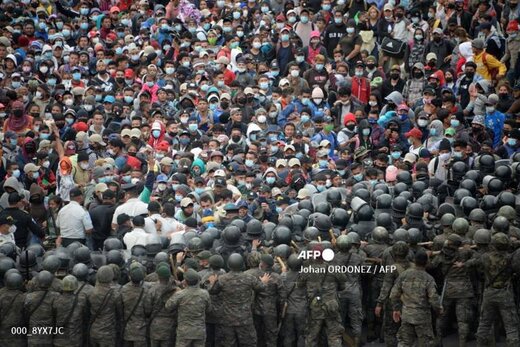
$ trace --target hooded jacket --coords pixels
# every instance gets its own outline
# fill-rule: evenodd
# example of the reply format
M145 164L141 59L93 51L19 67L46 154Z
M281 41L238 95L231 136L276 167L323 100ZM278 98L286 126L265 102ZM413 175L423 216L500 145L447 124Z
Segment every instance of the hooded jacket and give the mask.
M43 189L39 186L37 184L33 183L30 188L29 192L30 196L29 200L30 202L30 214L33 219L39 223L44 222L47 218L47 213L44 204L44 194Z
M432 121L428 128L430 132L430 133L427 139L424 144L426 148L430 151L434 150L438 150L440 142L443 138L444 128L442 122L439 120L436 120ZM432 129L434 129L435 135L432 135Z
M420 63L416 63L411 67L412 74L411 78L407 81L403 90L403 94L404 98L408 100L409 105L414 105L422 96L423 90L426 84L424 64ZM420 78L413 77L413 72L414 68L420 69L424 75Z

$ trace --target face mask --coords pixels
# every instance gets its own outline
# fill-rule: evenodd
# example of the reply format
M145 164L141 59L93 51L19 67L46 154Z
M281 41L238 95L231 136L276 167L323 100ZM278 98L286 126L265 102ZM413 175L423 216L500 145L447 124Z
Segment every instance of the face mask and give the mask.
M65 105L68 106L72 106L74 102L74 100L72 99L66 99L64 102Z
M76 72L72 74L73 79L76 81L80 80L81 78L81 73L77 72Z
M335 17L334 20L335 24L339 24L343 23L343 19L340 17Z
M460 125L460 121L455 119L452 119L450 122L451 127L455 128L459 126Z
M242 31L237 31L237 33L236 33L239 38L240 36L240 38L244 36L244 32Z
M423 77L423 73L419 71L413 73L414 78L419 79Z
M356 126L355 124L347 124L346 127L349 131L354 131Z
M150 86L150 88L154 86L155 82L148 82L146 83L149 88Z
M160 191L162 191L166 190L167 186L167 184L165 183L160 183L157 185L157 189Z
M188 145L190 143L190 139L188 138L182 138L178 141L183 145Z
M463 153L459 151L454 151L453 154L454 158L455 158L459 159L463 157Z
M393 152L391 152L391 157L395 160L399 159L401 155L401 152L397 151Z
M291 70L290 75L291 73L291 76L295 78L299 76L299 70Z
M41 99L42 95L43 94L39 91L38 90L35 94L35 97L39 99Z
M276 118L278 114L278 112L276 111L272 112L270 112L269 115L270 118Z
M17 169L12 172L12 176L16 178L19 178L21 174L21 171L18 169Z
M429 132L431 136L436 136L437 134L437 129L433 128L431 128Z
M281 40L285 42L289 41L290 37L288 34L282 34L281 36Z
M89 164L88 162L86 163L80 163L80 167L84 170L87 170L89 168Z
M373 107L376 106L377 106L377 101L369 101L368 104Z
M12 81L12 83L11 84L14 89L16 89L20 87L21 86L21 82L17 81Z
M318 192L322 192L325 191L326 188L325 185L317 185L316 188L318 191Z
M323 159L319 160L319 165L322 169L323 168L328 166L328 161Z
M317 99L313 99L314 103L317 105L322 104L320 103L324 100L320 98L315 98Z
M258 122L261 123L265 123L266 121L266 116L264 115L260 115L258 118Z
M233 42L232 42L230 46L232 48L230 49L235 49L239 47L239 42L235 42L237 41Z
M304 24L308 23L309 20L308 16L301 16L300 19L300 21Z
M277 153L279 148L277 147L279 146L271 146L271 151L273 154Z
M355 71L355 76L359 78L363 76L363 71Z
M176 193L175 198L175 199L178 203L179 202L182 200L183 196L181 195L177 195Z
M266 177L266 183L270 185L274 184L276 180L276 178L274 177Z
M263 90L267 90L269 87L269 83L267 82L261 82L259 85L259 87Z
M517 140L513 138L509 138L507 141L509 146L512 146L513 147L517 145Z
M491 106L486 106L486 112L489 113L489 114L494 112L495 111L495 107Z
M196 124L189 124L188 127L191 132L193 132L197 131L198 127L198 125Z
M88 28L88 23L83 22L83 23L80 24L80 29L85 30L89 29Z
M362 132L364 136L368 136L370 133L370 129L363 129Z
M254 165L254 161L249 159L246 159L245 164L247 167L253 167Z
M354 180L358 181L358 182L362 180L363 176L363 174L362 173L358 173L360 174L353 175Z
M351 27L348 27L347 29L347 33L349 34L353 34L355 32L355 28Z
M319 71L323 70L324 66L324 64L316 64L315 66L317 71Z
M68 125L72 125L74 123L74 119L72 118L66 118L65 120Z
M155 138L159 138L161 131L159 130L152 130L152 136Z

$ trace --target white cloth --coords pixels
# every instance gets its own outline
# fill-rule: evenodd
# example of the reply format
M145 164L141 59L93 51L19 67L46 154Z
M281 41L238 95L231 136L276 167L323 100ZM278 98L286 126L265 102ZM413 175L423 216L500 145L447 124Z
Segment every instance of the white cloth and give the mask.
M121 206L117 207L113 215L112 224L117 224L117 218L119 215L124 213L131 217L134 217L140 215L148 215L148 208L147 210L148 205L137 198L132 198L127 201L123 204Z
M123 240L126 246L127 250L131 250L135 245L139 245L146 246L147 242L147 237L148 235L144 229L137 227L139 228L135 228L130 232L126 233L123 238Z
M71 201L59 211L56 221L56 226L60 228L60 233L63 238L80 239L86 238L85 231L93 229L92 221L88 212L79 204L75 201Z

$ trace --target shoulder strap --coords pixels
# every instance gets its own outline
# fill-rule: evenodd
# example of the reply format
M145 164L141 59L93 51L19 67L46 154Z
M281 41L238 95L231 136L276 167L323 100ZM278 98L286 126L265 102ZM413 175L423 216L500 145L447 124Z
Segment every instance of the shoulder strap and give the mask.
M49 291L50 290L46 290L38 302L35 306L29 313L29 317L38 309L43 302L43 301L47 295Z
M102 310L105 306L108 300L112 295L113 289L111 288L105 295L101 304L96 312L92 317L90 323L90 325L92 325L98 317Z
M127 318L124 322L123 328L123 332L125 330L126 326L134 314L141 301L144 292L144 288L142 286L141 289L140 294L139 296L128 317Z
M433 172L434 170L434 174L435 174L438 168L439 164L439 158L437 158L439 157L435 158L434 168Z
M11 300L10 298L11 303L7 309L0 317L0 322L2 322L2 319L6 317L7 317L15 303L17 298L20 294L21 293L17 293Z
M67 327L73 314L78 302L79 292L75 294L74 293L74 298L72 306L69 313L63 323L63 327Z

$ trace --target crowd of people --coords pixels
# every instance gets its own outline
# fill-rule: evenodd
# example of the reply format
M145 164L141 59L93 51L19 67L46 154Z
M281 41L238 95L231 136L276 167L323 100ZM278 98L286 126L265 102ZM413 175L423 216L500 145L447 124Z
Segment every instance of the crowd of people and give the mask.
M0 346L357 346L370 341L384 341L386 346L441 346L444 335L457 332L459 347L474 339L483 347L504 339L508 346L519 346L520 264L516 250L520 244L518 187L520 183L520 45L518 0L261 0L234 1L230 0L2 0L0 6L0 142ZM335 259L308 258L331 249ZM356 271L329 271L328 265L340 265Z

